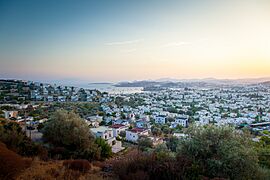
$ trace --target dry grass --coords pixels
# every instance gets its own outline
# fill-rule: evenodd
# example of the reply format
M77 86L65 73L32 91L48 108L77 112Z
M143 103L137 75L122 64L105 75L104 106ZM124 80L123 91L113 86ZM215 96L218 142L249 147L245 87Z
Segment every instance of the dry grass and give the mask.
M61 179L70 180L99 180L108 179L112 179L114 178L104 177L103 174L100 168L95 166L91 165L91 170L88 171L83 173L79 171L67 168L63 165L63 161L50 161L46 162L37 160L34 160L31 167L27 169L16 178L18 180L29 180L33 179L38 180L63 180Z
M0 179L13 179L20 173L25 169L31 165L32 160L28 158L24 158L12 151L7 148L4 144L0 142Z
M103 170L107 163L98 161L91 164L85 160L80 160L58 161L59 160L44 161L37 157L33 159L29 158L25 158L10 150L4 144L0 142L0 179L6 180L10 180L14 179L19 180L33 180L31 179L40 180L63 180L61 179L70 180L96 180L111 179L115 179L111 172L104 172Z
M81 159L78 159L74 160L67 160L63 162L64 167L68 169L75 170L79 171L84 173L89 171L91 168L91 163L90 165L89 161Z

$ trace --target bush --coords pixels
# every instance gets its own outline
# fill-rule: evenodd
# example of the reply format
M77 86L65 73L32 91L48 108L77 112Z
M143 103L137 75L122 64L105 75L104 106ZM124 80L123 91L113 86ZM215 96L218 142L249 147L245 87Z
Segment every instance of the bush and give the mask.
M100 151L98 147L94 142L94 135L90 134L88 125L77 115L75 113L62 110L55 112L52 118L48 121L43 129L43 139L53 148L50 152L54 153L50 155L56 155L63 159L75 158L92 160L100 156ZM59 147L61 149L60 154L53 154L55 153L54 149Z
M258 164L258 157L256 152L254 149L251 141L248 134L234 130L233 128L225 126L221 127L211 126L204 127L191 127L189 130L189 137L181 142L178 151L179 155L185 156L192 160L194 164L199 166L202 171L202 175L213 178L218 177L233 179L251 179L258 176L259 165Z
M184 157L180 157L180 156L176 159L169 156L165 156L159 157L154 153L133 152L133 153L128 155L128 158L114 162L113 165L113 169L118 178L123 180L128 179L146 179L161 180L166 179L170 180L183 179L198 179L198 171L195 166L192 165L192 161Z
M261 136L260 142L256 143L256 149L258 153L259 159L259 164L264 167L266 168L270 168L270 138L265 136L263 136L262 138Z
M222 127L207 126L205 127L192 127L188 129L189 137L181 140L173 139L168 143L169 149L165 144L157 146L154 150L146 153L140 151L136 153L128 155L128 157L123 160L116 161L113 165L113 169L116 175L121 179L128 179L132 176L136 177L140 175L146 179L166 179L170 180L181 179L269 179L270 175L269 171L266 167L267 156L262 154L261 163L265 165L265 167L261 168L258 163L258 156L250 139L249 135L244 132L240 132L226 126ZM176 147L176 153L170 150L175 150ZM176 145L179 144L177 148Z
M101 138L97 138L95 141L96 145L97 144L101 151L101 158L108 158L112 156L112 149L110 145L103 139Z
M37 127L37 129L39 132L44 128L44 124L43 123L39 123Z
M167 142L166 140L166 145L172 152L176 152L177 148L178 145L180 141L179 140L177 137L171 136L173 137L168 138Z
M146 137L141 137L138 141L138 148L142 151L146 151L152 148L153 148L153 142L150 138Z
M89 161L85 160L77 159L79 160L67 160L63 162L63 166L68 169L70 169L82 172L86 172L90 170L91 169L91 165L90 165Z
M47 157L45 157L47 153L45 149L40 145L33 142L32 141L31 139L26 136L25 132L23 132L21 127L15 122L9 122L5 121L4 123L3 121L1 126L0 124L0 141L1 141L6 144L7 147L13 151L23 156L37 156L41 155L42 159Z
M126 136L126 131L120 131L119 136L123 138L127 137Z

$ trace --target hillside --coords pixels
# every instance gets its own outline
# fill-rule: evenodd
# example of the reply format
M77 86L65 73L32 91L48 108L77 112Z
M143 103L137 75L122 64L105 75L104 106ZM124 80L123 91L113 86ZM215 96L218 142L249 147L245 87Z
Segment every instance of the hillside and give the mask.
M60 179L71 180L75 179L84 180L92 180L90 179L96 180L111 179L113 178L106 177L103 175L100 167L95 166L92 164L90 170L86 172L82 172L66 168L63 164L64 161L49 161L47 162L38 160L34 160L31 166L23 172L19 174L16 178L18 180L40 179L52 180L53 179L62 180Z

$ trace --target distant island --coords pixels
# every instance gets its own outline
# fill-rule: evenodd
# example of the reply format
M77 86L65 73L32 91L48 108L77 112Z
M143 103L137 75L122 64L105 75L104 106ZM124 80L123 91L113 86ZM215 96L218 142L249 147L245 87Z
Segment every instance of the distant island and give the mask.
M241 86L245 85L250 86L258 85L259 84L267 86L270 86L270 83L269 78L265 78L235 79L223 79L207 78L205 79L187 79L177 80L177 82L174 78L173 80L168 79L164 80L150 80L152 81L145 80L141 81L125 82L120 82L112 86L119 87L142 87L144 91L158 91L163 89L172 88L189 88L194 87L215 88L227 87L236 86Z

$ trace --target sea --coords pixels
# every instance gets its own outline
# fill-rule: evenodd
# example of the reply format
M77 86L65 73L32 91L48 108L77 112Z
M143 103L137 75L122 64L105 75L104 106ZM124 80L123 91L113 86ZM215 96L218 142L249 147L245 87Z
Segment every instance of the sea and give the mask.
M101 92L108 92L110 94L130 94L139 93L143 92L143 87L115 87L114 84L108 83L89 83L80 86L81 88L90 89L95 89L100 91Z

